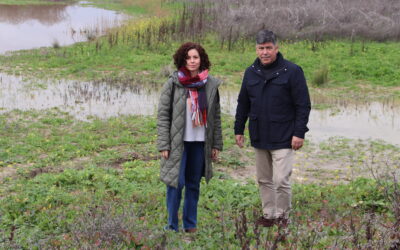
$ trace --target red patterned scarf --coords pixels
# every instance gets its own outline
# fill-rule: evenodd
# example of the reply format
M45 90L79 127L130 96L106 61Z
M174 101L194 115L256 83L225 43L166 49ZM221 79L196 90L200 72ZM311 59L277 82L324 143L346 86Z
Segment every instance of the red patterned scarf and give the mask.
M185 67L181 67L178 72L178 77L179 81L184 87L188 89L188 94L190 98L188 98L188 104L190 108L191 112L191 119L194 127L203 126L207 126L207 101L205 89L205 86L207 82L208 74L208 70L204 70L197 75L192 78L190 73Z

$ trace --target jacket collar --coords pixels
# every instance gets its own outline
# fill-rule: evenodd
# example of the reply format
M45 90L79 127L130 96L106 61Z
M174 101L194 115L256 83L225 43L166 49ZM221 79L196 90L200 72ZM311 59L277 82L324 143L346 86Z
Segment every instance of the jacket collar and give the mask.
M272 70L280 68L283 66L284 60L283 55L279 52L278 52L276 60L272 63L271 67L267 67ZM252 66L257 70L262 70L263 66L258 57L257 57L254 62Z
M285 65L283 56L279 51L277 55L276 61L274 61L272 67L269 69L271 69L271 73L267 76L265 76L262 70L262 66L263 67L258 57L256 59L252 65L251 67L254 72L263 78L267 81L287 72L287 68Z

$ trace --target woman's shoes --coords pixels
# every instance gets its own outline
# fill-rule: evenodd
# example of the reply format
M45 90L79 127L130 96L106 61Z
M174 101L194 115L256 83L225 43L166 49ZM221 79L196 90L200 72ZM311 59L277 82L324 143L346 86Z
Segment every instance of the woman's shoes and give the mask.
M172 231L179 232L172 227L173 226L168 225L164 227L163 230L166 231ZM197 232L197 228L187 228L189 229L184 229L184 232L187 233L193 233Z
M179 232L172 227L173 226L167 225L162 229L167 232L168 231L172 231Z

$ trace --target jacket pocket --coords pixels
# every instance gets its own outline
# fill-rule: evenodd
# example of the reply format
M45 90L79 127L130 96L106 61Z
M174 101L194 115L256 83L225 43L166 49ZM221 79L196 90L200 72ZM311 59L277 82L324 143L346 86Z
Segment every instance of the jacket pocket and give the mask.
M295 121L292 120L288 121L283 121L279 122L273 121L270 122L270 127L269 134L271 142L276 143L281 143L291 141L292 135L293 137L294 127L294 122Z
M249 80L248 82L248 86L251 87L257 86L258 85L263 82L262 80L258 79L252 79L254 80Z
M259 140L259 136L258 123L259 122L256 116L252 115L250 116L249 117L249 132L251 141L257 141Z
M283 86L288 84L289 79L287 75L281 75L281 76L274 78L271 80L271 84L274 84Z
M252 80L247 83L247 91L250 98L250 99L254 99L258 97L262 88L263 85L261 80Z
M283 122L287 122L295 120L295 114L293 109L287 106L285 106L281 105L283 106L273 107L270 112L270 116L269 120L273 122L277 122L279 123Z

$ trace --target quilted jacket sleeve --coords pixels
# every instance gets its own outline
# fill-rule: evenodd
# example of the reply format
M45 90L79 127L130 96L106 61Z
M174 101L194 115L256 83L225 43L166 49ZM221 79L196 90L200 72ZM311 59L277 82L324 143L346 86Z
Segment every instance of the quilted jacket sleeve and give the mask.
M223 147L222 129L221 126L221 118L220 99L219 92L217 89L217 92L215 100L216 101L215 106L215 112L213 136L213 144L212 148L218 149L218 150L222 151Z
M171 106L171 96L172 92L173 82L172 78L169 79L164 85L162 89L160 97L158 106L157 125L158 136L157 139L157 147L159 151L171 150L170 136L171 118L172 113Z

